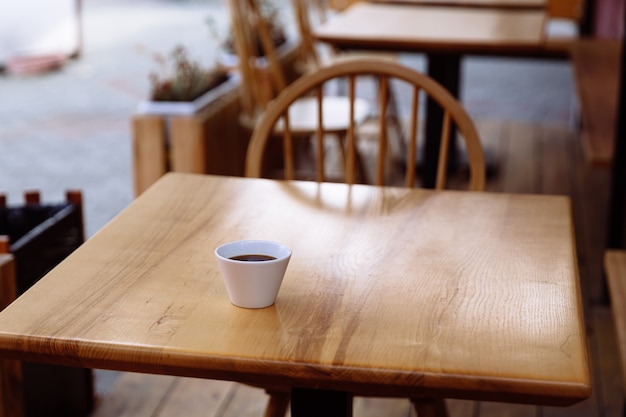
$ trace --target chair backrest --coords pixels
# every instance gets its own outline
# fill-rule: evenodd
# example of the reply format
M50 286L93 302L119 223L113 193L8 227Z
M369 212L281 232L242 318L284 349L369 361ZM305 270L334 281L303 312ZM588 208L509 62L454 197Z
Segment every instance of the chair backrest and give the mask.
M318 26L325 23L334 13L328 0L292 0L292 7L296 22L301 44L300 49L300 58L303 73L315 71L321 66L325 66L334 61L340 56L345 56L341 50L331 45L317 41L313 33ZM377 50L376 54L382 53Z
M313 34L313 30L315 26L326 21L328 13L328 5L325 0L292 0L292 8L296 21L301 43L301 59L305 65L310 65L315 68L319 67L320 63L320 59Z
M357 97L356 87L364 84L360 79L374 76L377 82L378 115L388 115L388 89L394 86L410 100L408 140L404 184L412 188L415 184L415 169L418 147L418 131L422 130L419 120L421 104L427 96L440 105L444 112L436 188L445 188L451 127L456 126L457 134L464 139L464 147L468 157L470 175L469 190L483 190L485 185L485 164L481 143L475 125L460 103L442 86L426 75L400 64L385 60L368 59L344 62L325 67L316 72L303 76L290 85L274 100L270 103L256 125L247 150L246 167L246 177L261 177L264 169L263 164L265 150L271 137L276 137L278 129L282 134L283 161L286 179L295 179L293 133L290 129L290 106L300 98L312 94L317 97L318 115L317 129L314 135L316 142L316 172L318 181L325 181L324 170L324 137L327 133L322 130L324 113L322 108L325 85L332 80L338 79L347 80L349 100L353 103ZM355 183L357 179L357 131L354 121L354 104L350 104L344 166L346 183ZM387 158L387 117L378 117L378 145L375 183L381 185L385 183ZM276 128L278 123L282 129Z
M275 47L272 40L268 22L264 18L257 0L229 0L233 39L236 53L239 59L239 67L242 83L242 98L244 111L253 118L259 110L265 107L268 101L285 88L287 84L286 77L281 67ZM256 53L256 44L257 34L266 56L260 60Z

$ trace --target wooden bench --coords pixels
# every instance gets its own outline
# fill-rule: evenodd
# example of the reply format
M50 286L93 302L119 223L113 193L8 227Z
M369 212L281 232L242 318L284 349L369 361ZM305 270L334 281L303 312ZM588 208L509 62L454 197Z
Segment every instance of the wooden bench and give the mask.
M571 44L571 57L580 105L581 119L581 136L585 158L588 163L595 165L607 165L611 163L613 154L619 89L619 80L621 41L605 39L579 39Z
M610 249L605 252L604 261L605 273L608 284L609 293L611 301L611 306L615 328L619 356L621 361L622 375L622 380L624 384L624 397L626 400L626 250L622 250Z

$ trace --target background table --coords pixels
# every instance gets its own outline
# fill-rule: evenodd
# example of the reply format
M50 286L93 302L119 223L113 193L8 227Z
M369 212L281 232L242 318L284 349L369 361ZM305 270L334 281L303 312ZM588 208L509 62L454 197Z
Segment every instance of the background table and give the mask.
M546 11L542 9L512 9L404 4L354 3L314 30L314 37L339 49L358 49L425 53L428 58L428 74L458 97L459 87L460 58L465 54L515 56L534 55L545 53L545 25L547 18ZM443 115L438 106L429 100L427 112L426 137L423 177L423 186L434 188L439 147L440 128Z
M0 313L0 351L3 357L99 368L232 380L260 385L273 384L294 387L294 411L302 398L321 393L411 397L433 396L557 405L568 405L589 397L590 382L569 198L565 197L458 192L306 182L291 182L169 173L141 195L130 206L10 306ZM240 309L230 304L212 251L219 243L246 238L263 238L284 242L293 248L293 255L275 306L259 310Z
M421 5L446 6L475 7L504 8L517 9L531 9L529 8L543 9L547 7L547 3L546 0L370 0L377 3L386 3L391 4L396 3L400 4Z

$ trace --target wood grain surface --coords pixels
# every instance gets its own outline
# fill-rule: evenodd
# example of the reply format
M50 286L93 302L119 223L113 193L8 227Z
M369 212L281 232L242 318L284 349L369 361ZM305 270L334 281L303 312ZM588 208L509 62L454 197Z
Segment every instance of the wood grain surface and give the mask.
M340 390L369 395L413 397L423 395L560 405L572 404L590 396L590 382L569 198L560 196L517 195L324 184L178 174L167 174L67 259L0 314L0 352L7 357L100 368L157 373ZM238 309L229 303L213 253L214 248L225 241L256 238L278 240L292 247L293 255L275 306L259 310Z
M493 53L512 55L518 53L540 53L545 46L544 28L546 21L546 11L541 9L528 9L520 10L450 6L440 6L405 4L388 4L361 2L352 5L315 29L312 35L320 41L326 42L339 48L356 48L394 50L413 52L443 52L488 54Z
M545 0L374 0L375 2L386 3L392 3L416 5L450 6L465 7L487 7L496 8L519 9L524 9L535 8L539 9L546 8L549 3Z

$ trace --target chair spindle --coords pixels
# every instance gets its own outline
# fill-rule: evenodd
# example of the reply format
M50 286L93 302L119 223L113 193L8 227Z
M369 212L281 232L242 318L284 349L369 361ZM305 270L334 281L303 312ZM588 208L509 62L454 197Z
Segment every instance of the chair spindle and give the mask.
M438 162L436 184L436 189L442 189L445 187L445 183L449 150L450 136L450 113L446 110L444 113L441 137L440 142L439 160Z
M317 156L316 161L317 173L316 175L318 183L324 181L325 176L324 165L324 131L323 104L323 84L316 87L316 91L317 117L318 117L317 126L317 136L316 140L317 150Z

